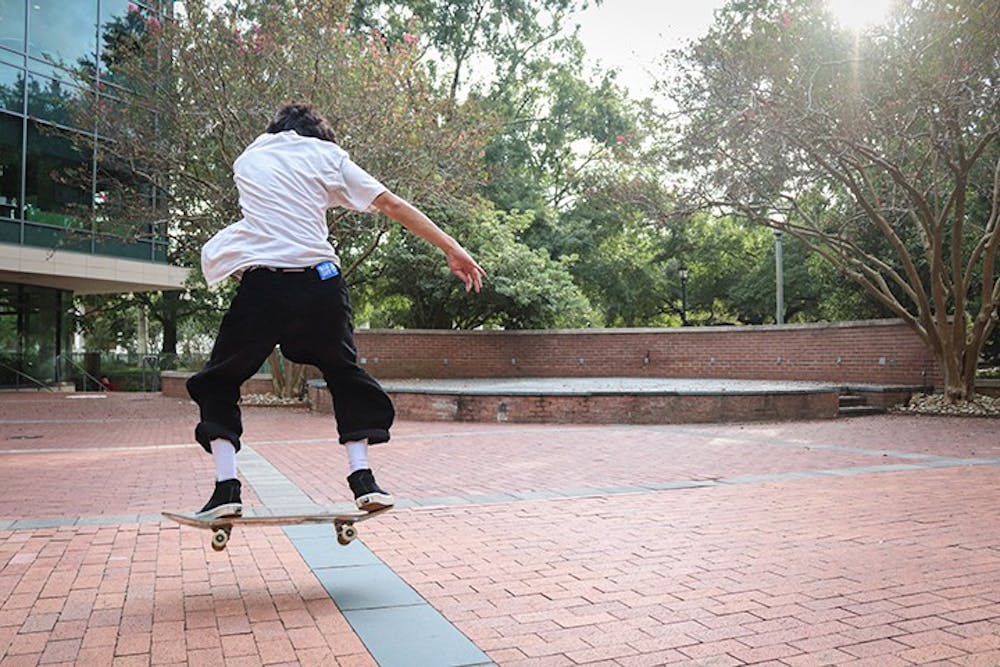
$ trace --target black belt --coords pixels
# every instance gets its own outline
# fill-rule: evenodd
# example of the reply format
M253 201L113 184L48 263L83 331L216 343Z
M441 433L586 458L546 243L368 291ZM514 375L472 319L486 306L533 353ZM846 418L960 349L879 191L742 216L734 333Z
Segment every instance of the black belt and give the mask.
M311 266L307 267L289 268L275 267L260 265L257 265L246 268L245 273L247 273L252 271L264 269L272 272L289 273L296 273L305 272L311 270L316 267Z

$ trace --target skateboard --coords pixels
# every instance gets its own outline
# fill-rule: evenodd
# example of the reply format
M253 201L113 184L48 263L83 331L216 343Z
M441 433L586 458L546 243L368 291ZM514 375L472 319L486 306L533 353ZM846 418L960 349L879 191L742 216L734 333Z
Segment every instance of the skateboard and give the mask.
M161 512L163 516L179 524L213 531L211 546L216 552L225 549L234 526L277 526L332 523L337 536L338 543L346 546L358 536L354 524L371 518L392 508L386 507L370 512L361 512L341 514L324 513L320 514L306 514L271 516L233 516L210 519L201 519L186 513Z

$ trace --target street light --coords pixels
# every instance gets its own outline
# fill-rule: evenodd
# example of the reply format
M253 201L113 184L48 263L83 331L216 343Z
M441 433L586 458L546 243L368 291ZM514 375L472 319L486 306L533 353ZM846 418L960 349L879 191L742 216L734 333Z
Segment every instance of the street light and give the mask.
M783 278L783 232L780 230L774 230L775 242L776 282L775 293L776 291L776 324L784 324L784 301Z
M687 326L688 324L686 313L686 285L689 274L687 267L681 266L678 270L678 275L681 281L682 301L681 316L682 322L682 326Z

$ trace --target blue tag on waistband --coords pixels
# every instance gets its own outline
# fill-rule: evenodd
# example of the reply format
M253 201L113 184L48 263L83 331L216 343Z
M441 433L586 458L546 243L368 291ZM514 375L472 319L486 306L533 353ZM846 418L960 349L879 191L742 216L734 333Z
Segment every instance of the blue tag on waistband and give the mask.
M327 280L336 276L339 274L339 269L332 261L325 261L315 266L315 268L318 273L321 280Z

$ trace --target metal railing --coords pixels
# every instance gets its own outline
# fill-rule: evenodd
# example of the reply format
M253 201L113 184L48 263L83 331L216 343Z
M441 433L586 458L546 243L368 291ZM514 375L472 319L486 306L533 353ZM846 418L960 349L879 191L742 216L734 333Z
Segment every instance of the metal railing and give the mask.
M101 391L107 389L100 378L96 377L90 373L80 364L73 360L72 355L60 354L55 357L57 369L62 370L58 363L61 361L77 371L82 379L82 386L78 387L83 391L87 391L91 390L91 385L94 391ZM68 377L69 374L64 374L57 371L57 375L61 377Z
M104 353L62 353L47 357L38 357L22 353L0 352L0 389L13 389L30 388L54 390L60 385L72 384L77 391L108 391L105 381L110 378L114 390L155 392L161 389L160 371L178 368L200 368L204 361L199 357L185 358L170 354Z
M21 379L28 380L31 384L26 386L35 386L41 389L51 392L55 390L48 384L41 380L30 375L21 370L0 360L0 370L13 374L14 382L10 383L0 380L0 386L11 385L15 388L21 388Z

